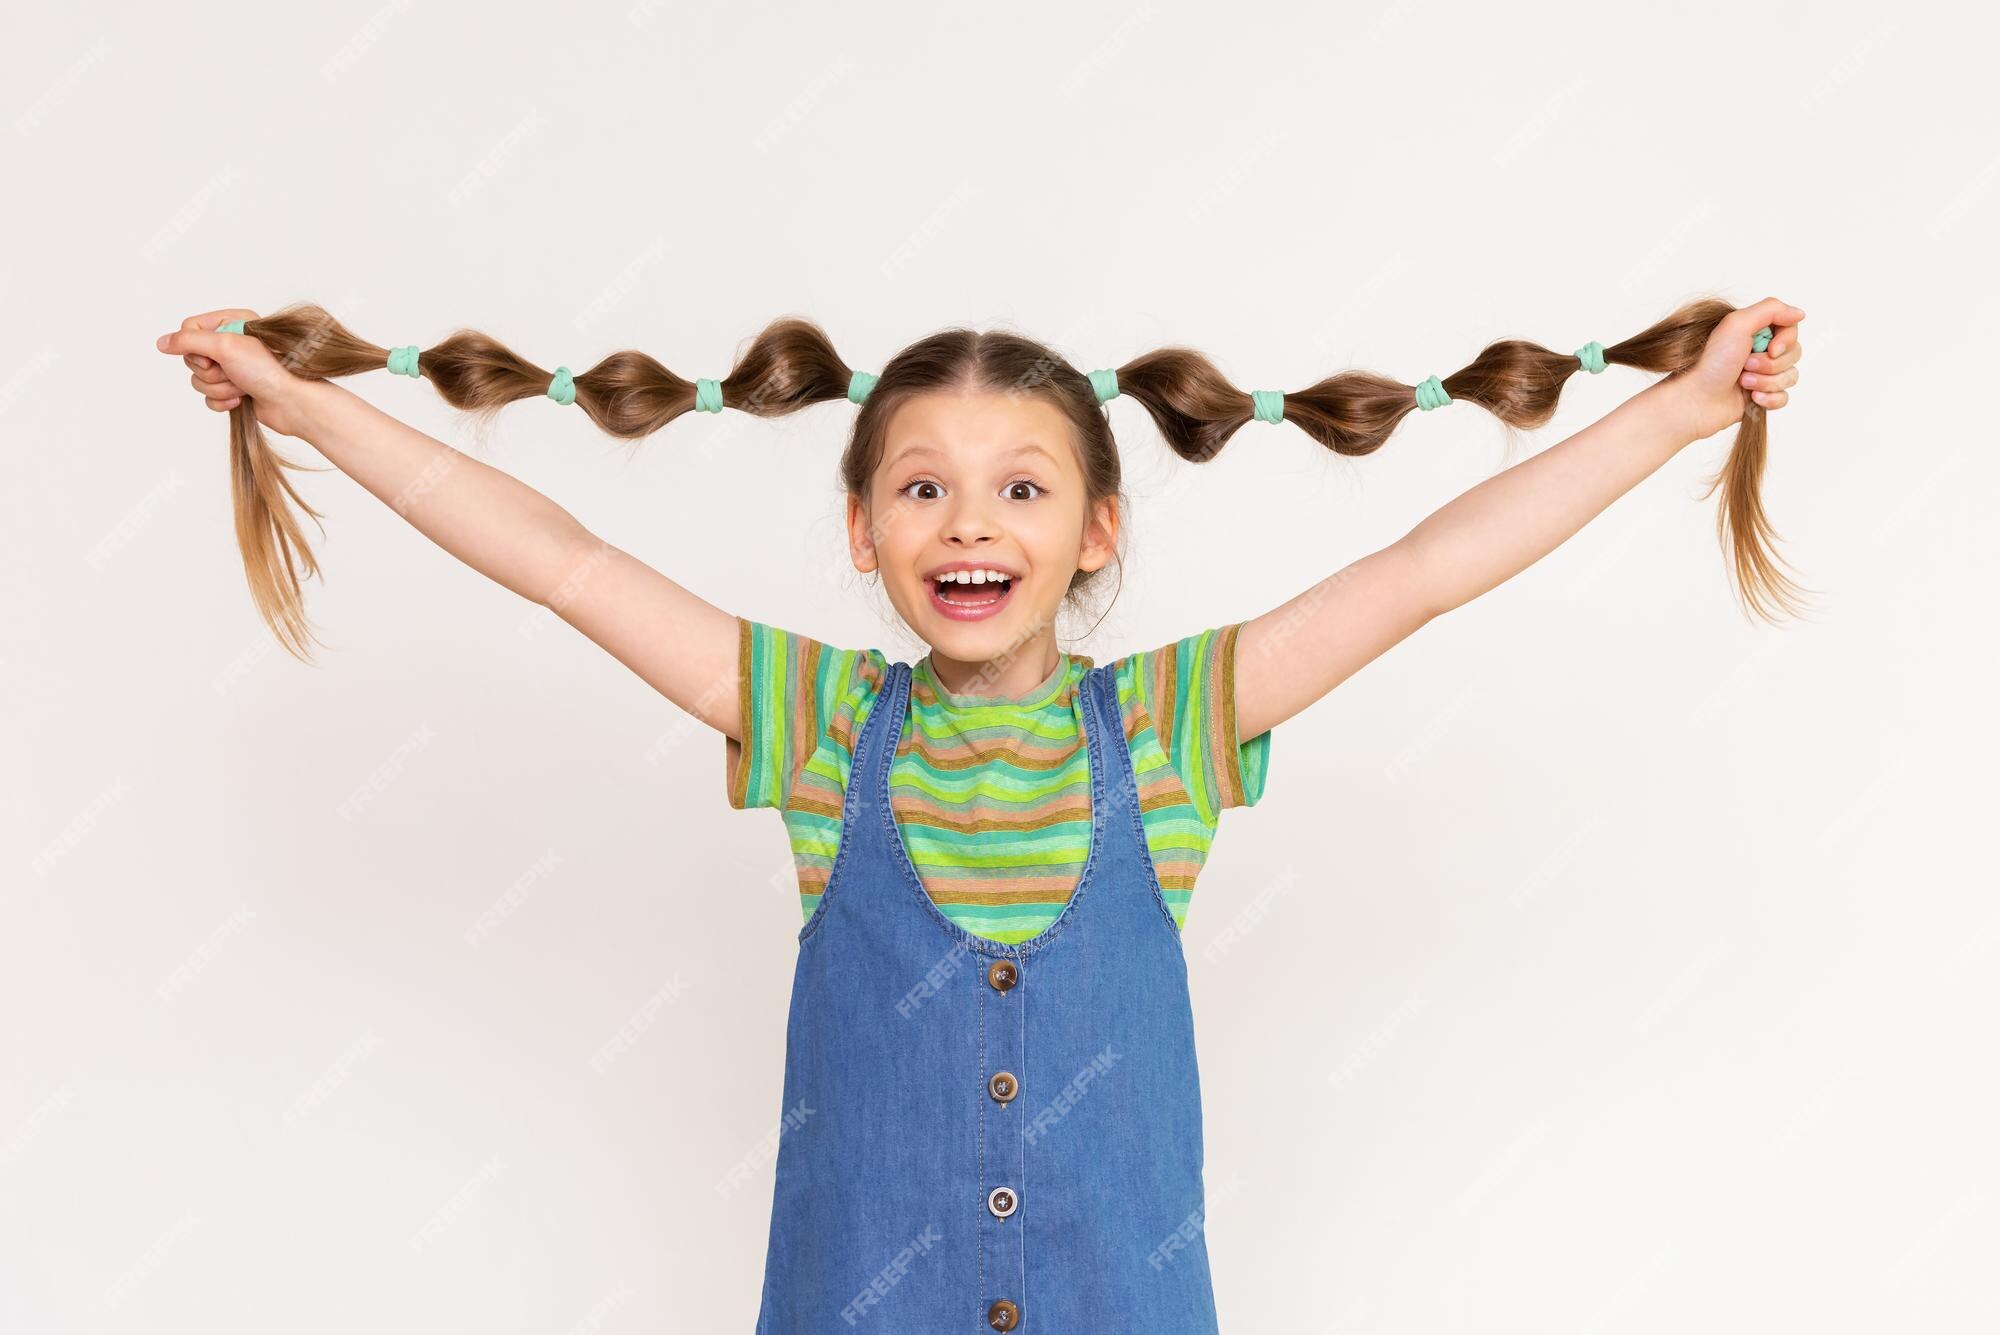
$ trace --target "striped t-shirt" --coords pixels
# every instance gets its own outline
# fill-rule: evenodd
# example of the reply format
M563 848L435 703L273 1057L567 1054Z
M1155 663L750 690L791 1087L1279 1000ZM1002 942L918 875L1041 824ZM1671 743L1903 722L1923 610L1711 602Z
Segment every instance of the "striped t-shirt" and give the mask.
M1019 696L956 695L942 689L927 655L913 666L909 706L890 774L891 806L902 841L926 891L946 917L981 937L1012 944L1039 934L1061 914L1082 872L1091 834L1090 785L1081 677L1095 665L1089 656L1065 653L1045 681ZM879 650L838 650L812 638L739 617L740 702L746 738L725 737L728 798L732 808L778 808L787 827L803 916L811 918L835 862L854 742L887 676L890 660ZM1224 809L1255 804L1263 792L1271 733L1241 742L1234 733L1235 622L1117 660L1115 676L1123 726L1138 783L1143 830L1166 902L1179 926Z

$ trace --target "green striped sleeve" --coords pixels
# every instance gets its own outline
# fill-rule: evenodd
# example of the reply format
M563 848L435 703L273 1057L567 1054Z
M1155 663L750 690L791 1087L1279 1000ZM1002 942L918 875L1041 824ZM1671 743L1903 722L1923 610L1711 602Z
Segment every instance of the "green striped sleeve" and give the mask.
M836 649L813 638L738 616L739 705L745 733L741 741L726 736L725 775L729 803L733 808L785 808L799 773L817 749L859 665L873 652Z
M1237 738L1235 703L1236 646L1243 623L1239 622L1194 634L1160 648L1135 655L1135 673L1161 745L1204 820L1213 826L1224 809L1255 804L1264 792L1271 738L1269 729L1248 741Z

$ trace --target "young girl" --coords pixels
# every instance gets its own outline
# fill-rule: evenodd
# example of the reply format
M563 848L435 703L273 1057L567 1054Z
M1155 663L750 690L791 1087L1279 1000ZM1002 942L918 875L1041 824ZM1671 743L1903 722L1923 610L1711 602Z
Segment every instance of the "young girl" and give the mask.
M1272 730L1429 620L1521 572L1686 445L1740 421L1720 517L1745 603L1762 615L1797 606L1799 590L1776 568L1758 495L1765 417L1797 380L1799 309L1769 298L1745 309L1697 301L1626 342L1560 354L1517 339L1490 344L1463 372L1414 384L1346 371L1297 394L1236 390L1199 353L1169 348L1087 376L1044 346L1011 334L948 330L906 347L875 376L846 367L823 332L801 319L774 322L722 380L685 381L642 353L617 353L582 375L541 369L471 330L429 349L376 347L316 307L203 313L158 343L186 360L210 408L231 412L239 538L259 608L282 643L302 656L309 642L298 581L316 569L262 426L306 440L455 557L558 614L724 738L728 802L780 810L793 848L803 913L787 1033L783 1115L758 1332L843 1330L1216 1331L1205 1242L1201 1103L1180 925L1222 811L1260 798ZM1547 422L1566 377L1617 363L1666 374L1598 422L1471 489L1408 533L1265 613L1100 665L1058 645L1056 614L1095 588L1120 551L1120 466L1105 403L1136 398L1182 457L1204 461L1248 421L1289 421L1346 455L1372 452L1409 412L1470 399L1519 428ZM385 414L330 379L384 367L431 379L454 406L485 411L539 393L579 406L613 435L644 437L688 409L778 414L839 397L861 405L842 461L851 555L930 651L913 665L726 614L592 534L547 497Z

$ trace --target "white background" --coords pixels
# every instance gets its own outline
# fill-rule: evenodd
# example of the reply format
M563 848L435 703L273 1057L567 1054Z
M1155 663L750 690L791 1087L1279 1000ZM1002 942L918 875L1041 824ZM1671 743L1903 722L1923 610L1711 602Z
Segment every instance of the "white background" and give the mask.
M639 347L687 376L716 375L771 317L813 317L860 368L947 324L1031 332L1090 370L1172 342L1204 348L1241 387L1298 388L1349 365L1416 380L1462 367L1489 338L1617 342L1696 294L1787 299L1809 312L1794 403L1773 417L1767 505L1820 613L1776 630L1737 611L1702 491L1730 437L1691 446L1540 564L1412 638L1275 733L1267 797L1228 816L1187 920L1206 1113L1211 1258L1225 1331L1480 1332L1989 1329L1997 1317L2000 921L1991 856L1995 432L1987 413L2000 150L1984 7L1414 3L1396 5L724 7L80 5L17 15L4 42L3 617L0 621L0 1329L18 1333L748 1330L758 1307L798 902L777 814L728 810L721 741L574 633L448 558L338 471L297 475L327 527L309 610L331 647L313 669L263 649L231 533L224 427L153 340L195 311L315 300L385 347L481 328L549 366ZM630 451L553 402L514 404L481 439L425 385L380 373L346 382L389 410L546 490L598 532L730 610L848 646L922 653L845 561L833 469L853 410L834 402L779 422L688 415ZM1408 528L1509 461L1499 426L1474 406L1412 416L1374 457L1338 459L1292 427L1251 423L1211 465L1174 461L1135 403L1113 403L1135 509L1125 591L1081 650L1099 661L1262 612ZM1621 367L1573 380L1536 450L1591 422L1647 382ZM394 780L356 814L341 805L386 765ZM590 1062L628 1024L644 1030L600 1072Z

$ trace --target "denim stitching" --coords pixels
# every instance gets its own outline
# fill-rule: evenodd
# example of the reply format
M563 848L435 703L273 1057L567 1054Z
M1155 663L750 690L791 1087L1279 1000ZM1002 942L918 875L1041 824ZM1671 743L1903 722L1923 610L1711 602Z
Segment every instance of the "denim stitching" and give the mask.
M967 1203L973 1212L977 1263L977 1290L981 1304L988 1302L984 1285L985 1221L980 1217L978 1208ZM988 1190L985 1170L986 1102L983 1098L979 1103L979 1132L976 1156L977 1162L976 1181L980 1189L979 1199L984 1200L983 1193ZM979 1069L983 1074L986 1070L986 1016L987 998L976 975L973 984L977 998L979 1037Z
M1185 946L1181 926L1174 921L1171 908L1165 900L1156 865L1146 839L1138 790L1138 783L1128 744L1123 747L1123 763L1120 770L1132 796L1130 815L1131 823L1142 854L1143 874L1153 900L1174 936L1177 947L1185 954ZM1115 685L1108 688L1112 691L1111 704L1105 705L1118 728L1119 739L1123 742L1122 713L1116 708Z
M872 707L857 739L848 784L843 793L843 811L836 857L814 912L800 930L797 939L802 944L815 934L828 909L834 891L841 882L841 874L853 843L849 802L855 788L854 779L865 773L865 761L873 734L877 732L878 710Z

